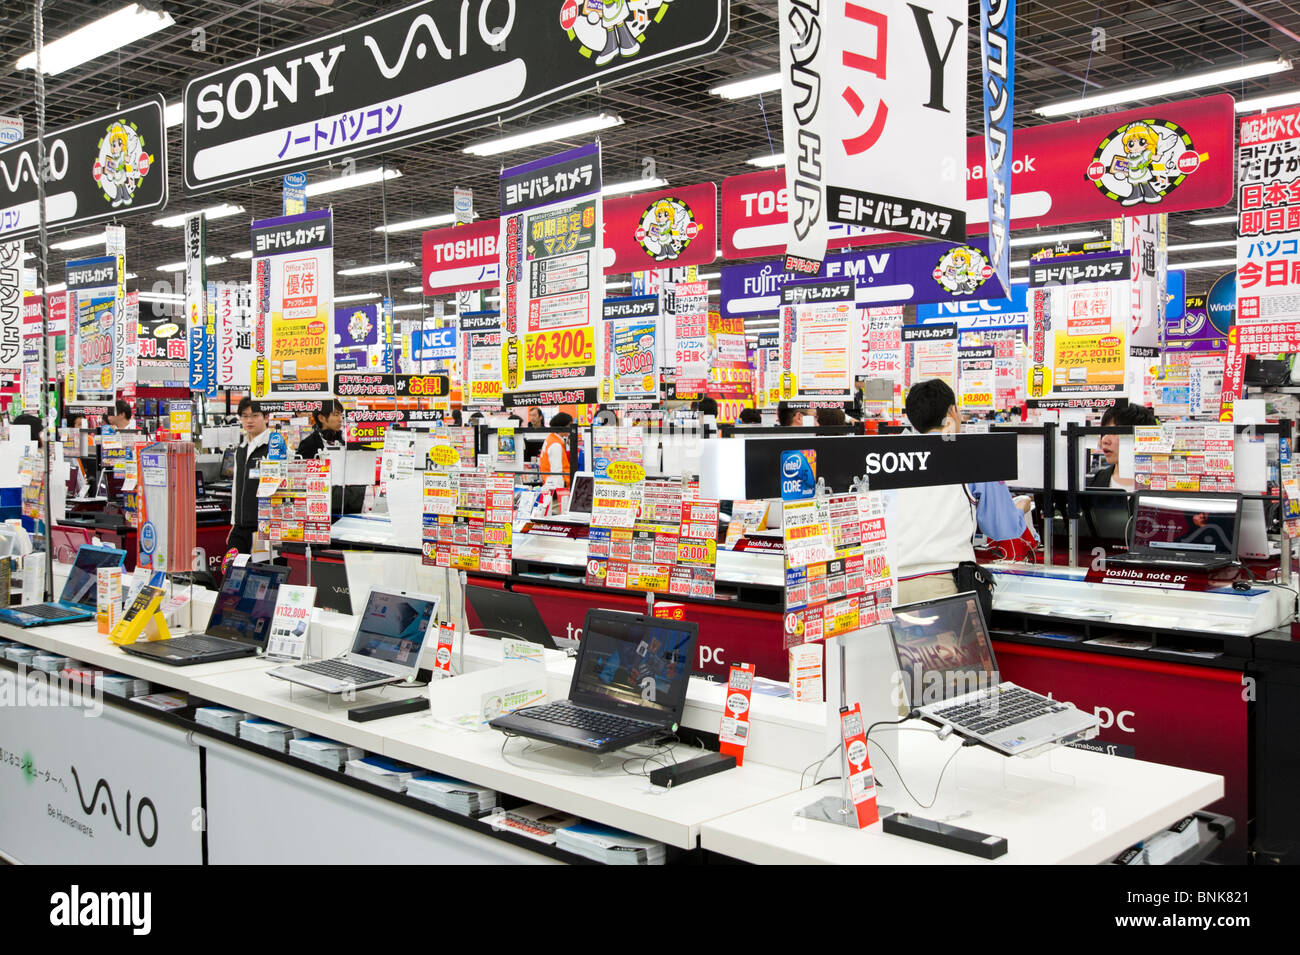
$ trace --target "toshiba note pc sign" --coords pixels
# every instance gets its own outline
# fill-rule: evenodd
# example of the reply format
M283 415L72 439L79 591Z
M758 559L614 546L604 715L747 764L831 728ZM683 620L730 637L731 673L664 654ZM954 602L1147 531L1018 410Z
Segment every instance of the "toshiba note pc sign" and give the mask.
M237 182L321 166L344 156L362 156L428 140L436 135L493 124L598 88L599 83L667 69L721 48L728 34L728 0L644 0L634 5L583 0L425 0L326 36L219 69L189 82L184 95L184 180L187 192L204 192Z

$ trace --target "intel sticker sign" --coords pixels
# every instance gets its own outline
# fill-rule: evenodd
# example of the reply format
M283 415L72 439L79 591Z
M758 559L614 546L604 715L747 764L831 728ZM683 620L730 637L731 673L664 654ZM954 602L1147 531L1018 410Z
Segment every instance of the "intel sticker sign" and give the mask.
M801 451L782 451L780 464L781 474L781 499L785 501L809 499L815 496L816 484L815 451L805 450Z
M140 528L138 539L141 554L146 557L151 557L155 552L157 545L157 531L155 525L150 521L146 521Z

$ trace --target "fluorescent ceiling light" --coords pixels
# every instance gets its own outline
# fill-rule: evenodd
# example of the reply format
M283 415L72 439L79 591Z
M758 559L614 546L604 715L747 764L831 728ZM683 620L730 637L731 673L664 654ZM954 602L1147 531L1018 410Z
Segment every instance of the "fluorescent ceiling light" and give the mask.
M242 206L229 204L223 204L207 208L162 218L152 221L154 226L173 228L183 226L187 217L202 212L208 221L243 213L245 211Z
M720 278L720 272L716 272L714 273L698 273L697 280L702 281L713 279Z
M51 244L50 248L57 250L70 250L83 248L96 245L103 245L105 242L105 236L103 232L99 233Z
M645 190L661 188L667 185L667 181L660 178L649 178L606 185L601 190L603 196L613 196Z
M604 287L607 291L628 288L632 285L630 281L620 281L618 282L606 282Z
M1235 238L1226 240L1187 243L1168 246L1168 252L1201 250L1215 248L1226 248L1230 247L1235 248L1236 244Z
M375 292L370 293L357 294L342 296L336 296L333 300L335 304L345 304L345 303L366 301L381 298L380 294Z
M251 250L247 249L242 250L230 253L229 258L242 260L251 259L253 254Z
M182 100L166 105L164 114L165 126L169 128L182 123L184 116L184 104Z
M423 286L411 286L402 289L402 292L408 294L423 294Z
M1176 263L1169 263L1170 268L1187 270L1192 269L1226 266L1236 266L1238 260L1234 257L1233 257L1194 262Z
M337 274L341 276L350 276L374 274L380 274L389 272L409 270L416 267L413 262L403 260L396 262L357 267L339 270Z
M723 84L711 89L709 93L728 99L738 99L769 92L775 92L781 90L781 75L779 71Z
M616 115L601 114L552 125L505 137L476 143L464 148L463 153L479 156L489 156L519 150L532 146L580 136L624 124L622 118Z
M1208 226L1232 223L1236 224L1237 218L1234 213L1233 215L1227 215L1191 220L1190 224L1196 226Z
M401 178L402 174L399 169L381 166L367 170L310 183L305 188L305 194L310 197L377 184L382 181Z
M1257 97L1237 101L1235 108L1237 112L1247 112L1270 109L1275 107L1300 103L1300 88L1288 91L1264 95Z
M172 16L164 11L146 9L140 4L133 3L123 7L43 46L42 55L42 67L45 74L56 75L135 42L174 24ZM16 69L36 69L36 56L34 51L23 55L16 63Z
M784 165L785 161L784 156L777 154L754 157L746 161L749 165L766 168L770 168Z
M448 213L374 227L375 232L397 233L422 229L455 223L455 213Z
M180 294L164 293L140 292L138 295L140 301L149 302L180 303L184 303L184 296Z
M394 308L394 312L399 312L416 310L420 310L424 308L424 304L407 304L409 305L398 306Z
M708 294L710 297L715 296L720 296L720 289L711 289Z
M46 293L51 294L61 292L66 290L66 283L57 283L57 284L46 287Z
M185 270L186 266L186 262L182 261L181 262L171 263L156 267L155 271L162 272L180 272ZM227 259L222 256L214 256L208 256L204 263L207 265L217 265L226 263Z
M1030 260L1019 260L1017 261L1012 261L1008 264L1010 268L1025 268L1030 264Z
M1047 117L1059 116L1111 106L1144 101L1155 98L1213 86L1219 86L1289 71L1292 67L1291 60L1279 59L1219 69L1197 74L1159 81L1113 91L1084 96L1078 99L1053 103L1035 110L1037 114Z
M1065 242L1090 239L1100 237L1101 233L1095 230L1089 231L1066 232L1054 234L1023 236L1011 239L1009 247L1019 247L1030 246L1060 242Z

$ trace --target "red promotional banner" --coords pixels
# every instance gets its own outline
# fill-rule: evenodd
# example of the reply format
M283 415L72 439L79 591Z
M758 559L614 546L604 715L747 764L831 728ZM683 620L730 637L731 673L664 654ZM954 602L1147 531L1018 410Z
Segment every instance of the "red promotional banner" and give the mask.
M1230 96L1221 95L1016 130L1012 185L1012 227L1053 226L1109 219L1124 215L1177 212L1223 206L1233 198L1234 104ZM787 214L784 170L776 169L727 178L722 182L721 205L722 248L726 259L783 255ZM988 230L983 137L969 137L966 172L968 231L975 235ZM832 226L829 248L912 241L913 237L894 232Z
M426 232L422 237L422 266L424 295L434 295L493 288L499 284L498 243L500 224L498 218Z
M606 274L708 264L715 260L717 247L717 186L711 182L675 189L666 189L607 200L604 205L605 230L603 267Z

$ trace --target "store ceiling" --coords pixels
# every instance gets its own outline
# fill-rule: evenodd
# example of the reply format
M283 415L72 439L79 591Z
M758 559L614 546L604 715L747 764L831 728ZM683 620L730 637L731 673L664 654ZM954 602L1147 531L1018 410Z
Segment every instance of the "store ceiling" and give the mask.
M1041 105L1091 92L1282 55L1297 57L1297 72L1180 95L1176 99L1227 91L1240 99L1300 84L1300 0L1019 0L1017 31L1017 127L1047 122L1031 111ZM719 56L600 88L505 125L512 132L602 110L620 114L626 124L602 134L606 182L640 179L652 159L655 175L681 185L752 171L746 160L781 147L779 95L726 101L707 92L719 83L777 69L776 0L733 0L730 38ZM55 128L158 92L176 103L188 79L226 64L355 24L393 5L337 0L168 0L164 5L177 22L172 28L49 80L47 128ZM450 211L453 186L472 187L479 215L495 216L498 161L463 155L461 148L486 136L481 131L444 137L390 154L386 160L404 174L387 184L334 193L336 267L420 259L419 232L392 235L385 253L383 234L373 230L384 221L399 221ZM224 202L239 203L255 218L279 214L280 184L278 178L186 199L180 182L181 126L170 128L171 214ZM183 258L180 230L150 226L154 214L128 220L128 265L142 289L169 277L153 267ZM31 8L28 0L9 0L0 14L0 62L11 64L31 49ZM47 40L101 17L118 0L47 0L44 13ZM0 115L22 115L29 137L35 131L35 99L32 73L0 69ZM1170 244L1231 240L1233 225L1191 226L1208 212L1171 215ZM248 246L247 217L237 216L210 223L209 254L226 256ZM969 122L971 135L979 133L978 5L972 1ZM386 291L382 277L339 277L336 295ZM420 296L400 291L419 284L419 269L392 274L392 286L398 305L420 302ZM1173 264L1233 257L1234 250L1224 247L1170 253ZM1204 291L1228 266L1192 270L1188 291ZM233 260L210 270L216 280L248 277L247 261ZM567 145L554 143L508 155L510 164L536 158ZM1093 51L1094 28L1105 30L1105 51ZM358 170L378 164L378 158L359 161ZM333 174L328 170L314 170L311 181ZM207 48L195 51L200 34Z

